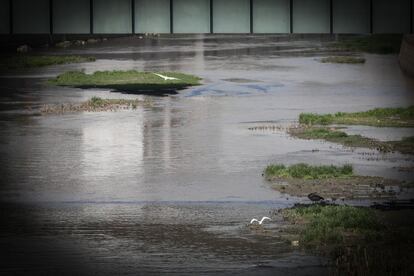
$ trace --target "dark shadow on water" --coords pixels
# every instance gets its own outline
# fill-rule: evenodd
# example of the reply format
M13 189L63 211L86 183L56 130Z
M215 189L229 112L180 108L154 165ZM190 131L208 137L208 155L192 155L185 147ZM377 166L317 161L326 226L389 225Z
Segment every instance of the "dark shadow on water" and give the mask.
M128 94L141 95L161 97L165 97L170 95L174 95L178 94L178 91L185 89L189 87L188 85L172 84L165 85L161 84L121 84L117 85L95 85L69 86L66 87L71 87L83 89L92 89L96 88L107 89L113 92Z

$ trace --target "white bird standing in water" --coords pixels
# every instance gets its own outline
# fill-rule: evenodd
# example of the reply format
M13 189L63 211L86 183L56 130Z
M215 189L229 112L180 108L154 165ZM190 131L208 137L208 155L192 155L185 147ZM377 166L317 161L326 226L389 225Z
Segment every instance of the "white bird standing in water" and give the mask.
M160 77L164 79L164 81L171 80L179 80L178 78L165 76L160 74L154 73L153 74Z
M253 218L250 222L251 225L253 222L258 222L260 226L262 224L264 220L269 219L267 220L272 220L268 217L263 217L259 222L257 219Z

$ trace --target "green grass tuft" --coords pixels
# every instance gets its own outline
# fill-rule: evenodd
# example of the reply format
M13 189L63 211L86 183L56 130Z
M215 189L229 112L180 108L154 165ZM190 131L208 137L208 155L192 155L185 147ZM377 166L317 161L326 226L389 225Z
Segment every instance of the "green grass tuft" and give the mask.
M414 105L406 108L378 108L363 112L348 113L340 112L333 114L300 113L299 118L299 123L309 125L325 125L336 124L359 125L364 125L382 127L414 127Z
M414 154L414 137L407 137L399 141L381 141L359 135L349 135L344 132L333 129L321 127L306 127L304 128L293 128L289 130L289 134L295 137L302 139L319 139L334 143L337 143L345 146L352 147L358 147L376 149L382 152L388 152L397 151L406 154Z
M321 59L321 62L324 63L328 63L347 64L362 64L366 62L365 58L356 57L348 56L333 56L329 57L326 57Z
M357 51L376 54L399 54L403 37L401 34L374 34L372 35L343 38L338 42L337 42L332 45L333 47L343 49L349 51Z
M179 79L166 81L150 72L140 72L133 70L129 71L98 71L92 74L85 74L84 72L74 71L64 73L49 81L49 83L60 86L69 86L83 88L92 88L96 87L101 88L105 88L128 92L141 91L174 90L184 89L189 86L199 85L201 79L195 76L191 75L174 72L160 72L160 74Z
M69 56L30 56L22 55L20 56L6 57L0 59L0 68L5 69L19 69L40 67L65 64L74 63L95 62L95 57Z
M293 222L305 222L304 227L301 232L301 242L307 245L312 244L325 245L334 243L336 244L344 243L349 236L356 235L363 235L365 239L372 239L378 236L378 231L382 230L383 226L377 216L374 210L366 208L360 208L348 206L339 206L335 205L331 206L311 205L313 206L304 206L285 210L285 215L287 219Z
M311 166L306 164L300 163L287 167L283 164L269 165L265 170L265 175L267 179L281 178L285 178L287 179L291 178L302 179L324 179L331 178L348 177L353 176L353 167L350 165L345 165L341 167L332 166Z

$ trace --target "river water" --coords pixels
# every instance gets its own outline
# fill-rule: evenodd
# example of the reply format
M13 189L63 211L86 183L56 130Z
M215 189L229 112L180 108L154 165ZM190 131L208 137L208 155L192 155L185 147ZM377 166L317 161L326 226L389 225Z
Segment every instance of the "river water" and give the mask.
M93 55L99 59L93 63L64 65L2 73L0 81L0 170L2 177L0 191L2 228L0 242L5 254L0 269L3 273L74 274L194 274L319 275L329 273L325 259L311 256L290 246L277 236L281 221L274 220L266 224L267 231L254 231L247 226L251 218L263 216L307 199L289 197L271 189L260 174L269 163L353 164L357 173L412 181L413 173L398 167L414 167L414 159L397 153L381 154L371 150L352 150L330 143L294 139L279 130L248 130L252 127L293 124L301 112L343 112L361 111L377 107L409 106L413 104L414 81L404 76L399 69L397 56L365 55L367 62L362 65L321 64L317 59L330 53L325 47L328 37L244 36L218 36L162 37L158 39L121 38L86 47L43 51L55 54ZM68 70L83 70L87 72L114 70L179 71L203 77L203 84L168 96L135 95L99 89L86 90L48 86L44 83L46 79ZM112 98L150 98L154 106L131 111L35 116L30 113L43 104L83 101L93 96ZM371 137L400 139L414 134L408 129L390 129L383 131L367 128L348 130Z

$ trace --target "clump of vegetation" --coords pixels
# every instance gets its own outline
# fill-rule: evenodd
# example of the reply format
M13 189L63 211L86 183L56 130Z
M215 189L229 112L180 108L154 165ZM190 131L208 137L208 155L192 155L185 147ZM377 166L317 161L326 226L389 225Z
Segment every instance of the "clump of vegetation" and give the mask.
M172 90L177 90L200 84L200 78L195 76L181 73L171 72L161 72L162 75L175 78L177 80L165 80L150 72L141 72L133 70L128 71L98 71L92 74L85 74L84 72L74 71L64 73L49 81L52 84L62 86L68 86L82 88L105 88L128 92L143 91Z
M384 213L368 208L345 206L311 204L313 205L302 205L282 211L284 218L291 223L291 228L299 234L300 244L308 249L318 250L319 254L330 256L333 260L333 275L411 275L414 268L411 261L414 255L412 233L413 225L409 218L413 216L412 210L406 211L395 211Z
M333 128L309 127L305 128L293 128L289 130L289 134L295 137L302 139L321 139L329 142L336 143L349 147L360 147L365 148L376 149L382 152L389 152L397 150L396 146L399 142L387 142L379 141L375 139L364 137L360 135L349 135L346 133ZM407 152L405 149L401 152ZM402 150L399 147L398 150ZM392 144L395 143L395 145Z
M414 137L408 137L404 138L400 141L381 141L359 135L349 135L346 133L338 130L334 128L314 127L300 127L298 128L292 128L288 130L289 134L295 137L302 139L319 139L334 143L337 143L349 147L357 147L375 149L382 152L391 152L396 151L407 154L414 154Z
M301 163L286 167L286 166L282 164L270 165L265 169L265 175L267 179L283 178L290 179L288 178L305 179L325 179L330 178L349 177L353 175L353 167L347 164L341 167L334 166L332 165L328 166L324 165L320 166L313 166L306 164Z
M93 112L114 111L130 109L135 109L139 106L149 106L150 102L146 101L142 101L137 99L103 99L99 97L92 97L91 99L85 102L80 103L60 104L45 105L39 110L43 114L61 114L79 112Z
M316 192L326 199L337 200L335 199L380 198L395 198L397 189L393 189L402 185L401 181L386 179L380 177L360 176L354 174L352 166L348 164L343 166L324 165L320 166L313 166L301 163L289 166L281 164L276 164L267 166L263 174L270 183L271 187L281 193L293 196L305 197L311 193Z
M377 54L399 54L403 37L401 34L373 34L364 36L352 37L341 38L338 42L332 44L332 47L337 48L348 51L356 51Z
M350 113L340 112L333 114L301 113L299 116L299 123L309 125L325 125L336 124L359 125L364 125L382 127L414 127L414 105L406 108L378 108L363 112L358 112Z
M406 137L404 138L400 141L395 141L387 142L392 146L395 151L398 151L402 153L413 154L414 154L414 138L413 136L411 137Z
M329 57L326 57L321 59L321 62L324 63L328 63L347 64L362 64L366 62L365 58L356 57L348 56L333 56Z
M93 62L96 60L94 57L72 56L40 56L22 55L17 56L7 57L0 59L0 69L22 69L27 68L42 67L52 65L59 65L63 64L76 63Z
M316 204L311 206L303 206L285 210L284 214L287 219L295 224L302 223L304 226L301 232L301 242L307 245L328 245L332 243L343 243L352 235L363 235L367 237L377 236L374 233L384 228L376 215L375 211L370 209L347 206L336 206L338 205L324 206Z

